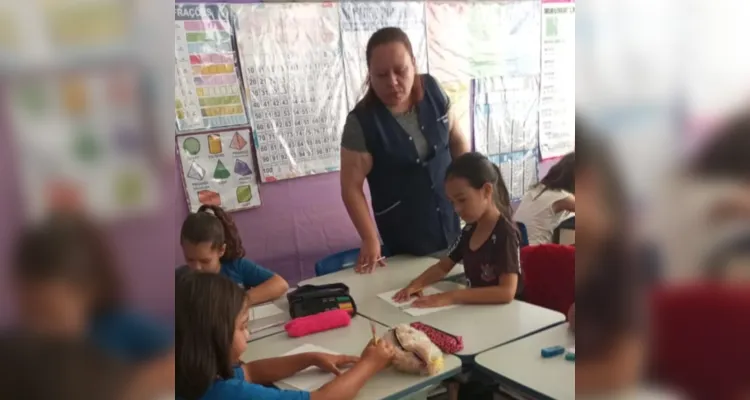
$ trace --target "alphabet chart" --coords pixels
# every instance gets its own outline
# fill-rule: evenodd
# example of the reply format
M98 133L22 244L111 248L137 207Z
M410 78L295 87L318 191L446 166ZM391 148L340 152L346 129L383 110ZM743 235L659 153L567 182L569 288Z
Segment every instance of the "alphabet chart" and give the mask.
M425 11L425 2L419 1L385 1L363 2L346 1L341 3L341 32L344 51L343 54L347 79L347 92L349 109L353 108L359 100L364 96L363 87L367 73L366 49L367 43L372 34L382 28L392 26L401 28L409 37L417 63L416 67L418 73L427 73L427 49Z
M237 39L246 92L248 97L261 177L266 182L339 170L340 160L340 138L347 111L343 65L341 53L338 6L331 3L311 3L307 4L247 4L233 6L237 16Z
M232 46L233 33L230 22L230 7L223 5L175 4L175 99L176 121L178 131L191 131L247 124L247 118L240 90L240 84L235 65L235 58Z
M255 173L248 129L178 136L176 144L180 153L184 186L190 211L195 213L202 204L218 205L228 211L233 211L260 206L261 202Z

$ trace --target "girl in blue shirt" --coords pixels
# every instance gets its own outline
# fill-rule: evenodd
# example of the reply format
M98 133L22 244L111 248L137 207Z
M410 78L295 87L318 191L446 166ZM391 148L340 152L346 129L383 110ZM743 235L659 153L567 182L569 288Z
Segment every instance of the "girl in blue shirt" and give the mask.
M123 302L121 284L110 247L98 227L79 215L60 213L24 230L15 249L13 277L18 288L19 316L23 333L45 337L87 340L107 356L136 368L140 377L139 383L152 387L157 392L164 390L171 391L174 360L172 330L141 314L127 308Z
M231 217L220 206L202 205L196 213L191 213L182 224L180 240L185 260L187 265L178 269L178 274L183 272L187 269L221 274L229 278L241 287L246 290L251 305L267 302L283 296L288 291L288 283L280 276L244 258L245 252L238 230Z
M354 398L369 378L389 365L393 356L393 348L383 339L376 345L372 342L365 348L361 358L357 357L319 353L308 353L265 359L242 364L239 359L246 350L249 339L248 326L248 312L249 302L243 291L234 282L219 274L188 271L177 278L175 298L176 306L176 377L175 381L177 398L181 400L229 400L242 399L265 400L342 400ZM314 392L286 391L266 386L289 377L311 366L315 366L336 375L335 379ZM353 364L351 369L342 373L339 368Z

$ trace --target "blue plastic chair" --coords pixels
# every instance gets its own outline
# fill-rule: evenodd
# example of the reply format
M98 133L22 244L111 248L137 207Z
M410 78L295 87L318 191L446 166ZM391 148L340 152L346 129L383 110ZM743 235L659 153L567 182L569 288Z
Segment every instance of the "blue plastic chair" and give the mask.
M529 241L527 229L524 223L518 222L516 222L519 231L521 235L521 240L520 247L525 247L529 245Z
M357 248L330 255L318 261L315 265L315 272L316 276L321 276L333 273L356 266L360 251L361 249ZM381 254L383 257L387 257L391 255L383 245L381 248Z

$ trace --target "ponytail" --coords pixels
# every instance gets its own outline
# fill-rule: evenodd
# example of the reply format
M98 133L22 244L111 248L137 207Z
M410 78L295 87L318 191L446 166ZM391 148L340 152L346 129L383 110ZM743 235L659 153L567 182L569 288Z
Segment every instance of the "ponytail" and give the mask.
M226 246L225 252L222 258L222 261L238 259L245 256L245 251L237 228L231 216L219 206L213 205L207 205L203 204L198 210L198 213L212 213L220 222L223 229L224 243Z
M510 194L506 184L502 176L500 168L497 164L492 163L492 164L497 175L494 185L494 196L495 204L499 211L500 211L501 217L509 233L508 238L510 246L517 247L520 243L520 232L512 218L512 208L510 200ZM515 239L515 243L513 243L513 239Z

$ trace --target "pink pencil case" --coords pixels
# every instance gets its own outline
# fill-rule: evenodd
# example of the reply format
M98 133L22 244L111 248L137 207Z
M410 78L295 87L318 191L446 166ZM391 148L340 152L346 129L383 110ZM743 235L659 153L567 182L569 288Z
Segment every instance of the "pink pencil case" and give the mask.
M290 337L300 337L316 333L338 328L344 327L349 325L351 321L351 316L349 312L344 310L332 310L320 313L294 319L289 322L285 325L285 329Z
M418 322L415 322L409 325L414 328L425 333L432 342L442 351L447 354L454 354L461 351L464 347L462 337L460 336L455 336L426 324Z

